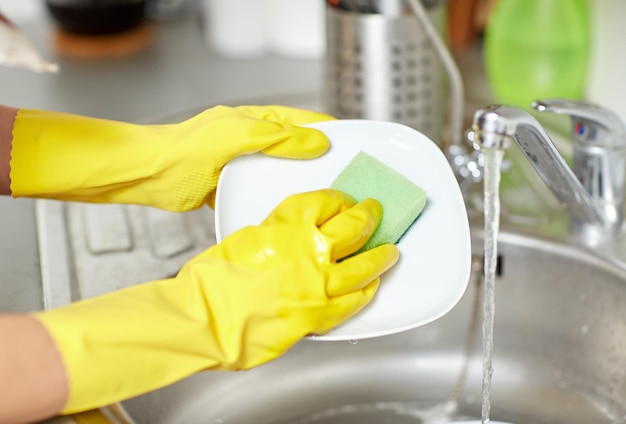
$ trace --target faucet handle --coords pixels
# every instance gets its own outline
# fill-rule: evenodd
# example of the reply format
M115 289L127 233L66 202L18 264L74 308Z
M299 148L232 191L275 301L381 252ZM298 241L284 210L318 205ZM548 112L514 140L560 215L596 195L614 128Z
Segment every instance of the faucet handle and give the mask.
M572 119L573 147L573 172L588 194L593 203L600 206L609 224L608 228L612 231L616 231L620 228L622 220L624 197L624 188L626 181L626 128L622 120L613 112L603 107L589 103L576 101L556 99L546 99L533 102L532 106L535 110L569 115Z
M532 108L540 112L550 112L560 114L569 115L572 119L572 130L575 141L611 148L622 148L626 142L626 126L620 117L610 110L601 106L587 102L562 99L543 99L532 102Z

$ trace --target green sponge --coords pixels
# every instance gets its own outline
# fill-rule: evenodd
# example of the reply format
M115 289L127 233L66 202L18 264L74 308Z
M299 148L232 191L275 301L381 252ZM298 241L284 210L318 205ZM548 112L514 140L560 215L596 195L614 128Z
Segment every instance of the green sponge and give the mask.
M397 243L407 230L416 220L424 208L427 200L426 192L402 175L388 166L364 152L359 152L340 173L332 183L330 187L348 193L357 201L373 198L379 201L383 207L383 216L381 224L364 246L359 251L364 251L386 243Z

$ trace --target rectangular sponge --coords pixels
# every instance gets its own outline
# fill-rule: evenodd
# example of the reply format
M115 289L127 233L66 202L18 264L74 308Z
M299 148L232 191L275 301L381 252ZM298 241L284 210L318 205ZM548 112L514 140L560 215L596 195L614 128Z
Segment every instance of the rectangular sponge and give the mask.
M383 216L381 224L369 240L359 251L364 251L386 243L397 243L418 217L424 208L427 200L426 192L404 176L380 161L364 152L359 152L340 173L332 183L330 187L348 193L358 202L370 197L377 200L383 205Z

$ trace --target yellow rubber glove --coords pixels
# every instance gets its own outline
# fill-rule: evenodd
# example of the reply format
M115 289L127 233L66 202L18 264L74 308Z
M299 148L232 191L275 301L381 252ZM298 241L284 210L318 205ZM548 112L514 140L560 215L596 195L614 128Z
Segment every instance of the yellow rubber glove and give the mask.
M355 314L371 300L379 286L379 276L396 262L399 250L393 245L386 244L351 257L367 240L379 225L383 213L380 203L370 199L357 204L345 194L331 189L304 193L287 198L260 225L243 228L189 261L175 278L146 283L35 315L49 331L59 350L67 371L70 395L63 413L70 413L109 404L165 386L201 370L240 370L257 366L280 356L305 335L325 333Z
M279 106L252 106L232 107L217 106L179 124L148 126L60 113L20 109L14 122L11 158L11 189L13 197L35 197L98 203L119 203L147 205L173 211L186 211L198 208L207 203L213 205L215 190L222 167L237 156L261 151L267 155L297 159L315 158L328 150L328 139L319 131L298 126L307 123L332 119L329 115Z

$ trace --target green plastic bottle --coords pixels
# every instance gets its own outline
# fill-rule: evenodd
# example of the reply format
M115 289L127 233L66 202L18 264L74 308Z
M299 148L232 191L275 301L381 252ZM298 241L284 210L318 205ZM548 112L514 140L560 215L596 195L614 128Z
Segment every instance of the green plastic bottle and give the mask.
M591 18L587 0L497 0L485 31L484 48L485 68L490 86L497 102L529 109L531 101L541 98L554 97L572 99L581 99L584 95L589 56Z

